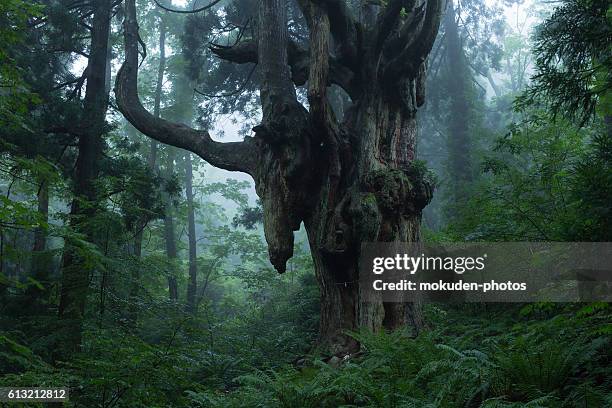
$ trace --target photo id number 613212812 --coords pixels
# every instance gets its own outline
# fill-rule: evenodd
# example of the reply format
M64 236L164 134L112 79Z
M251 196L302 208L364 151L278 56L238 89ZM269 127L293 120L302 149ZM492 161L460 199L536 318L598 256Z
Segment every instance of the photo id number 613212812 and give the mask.
M38 387L0 387L0 402L63 402L68 401L68 396L69 392L67 387L58 388Z

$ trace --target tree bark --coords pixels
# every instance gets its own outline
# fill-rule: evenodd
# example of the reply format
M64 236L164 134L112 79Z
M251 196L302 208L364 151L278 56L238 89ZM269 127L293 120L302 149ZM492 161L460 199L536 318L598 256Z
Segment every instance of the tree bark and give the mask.
M34 241L32 249L32 270L31 275L42 287L42 289L35 285L29 286L26 292L26 297L31 298L32 305L35 309L40 310L46 300L45 292L48 290L50 265L52 259L48 254L46 250L47 232L45 227L38 227L34 233ZM44 224L48 223L49 205L49 188L48 181L43 179L40 183L39 190L37 194L37 209Z
M166 214L164 220L164 225L167 255L170 261L170 270L168 274L169 294L171 300L178 300L178 290L176 262L178 255L174 222L173 205L169 197L166 194ZM193 88L189 82L183 77L178 77L173 86L175 95L176 111L177 113L175 119L180 123L188 127L192 121L193 111L192 103L193 97ZM166 177L168 180L174 175L174 164L176 153L174 148L168 147L168 163ZM189 246L190 260L190 279L189 284L191 284L191 268L195 266L195 260L191 264L191 252L195 247L195 242L193 248ZM192 175L190 166L189 170L190 174L186 176L188 180L186 182L190 183ZM195 237L195 221L193 221L193 237ZM191 193L191 205L193 205L193 197ZM191 240L191 230L189 239Z
M192 314L196 314L197 302L196 298L197 290L197 246L195 222L194 197L193 192L193 173L191 157L191 153L185 153L185 191L187 203L188 229L188 249L189 271L189 277L186 296L186 311Z
M451 190L454 204L462 204L467 198L466 187L472 179L471 165L472 161L471 154L472 149L469 124L470 106L469 84L470 76L461 41L459 34L457 17L451 1L451 6L445 16L444 23L446 46L446 52L447 86L450 103L448 118L448 131L449 169L452 183Z
M238 143L215 145L207 132L153 119L140 105L137 93L137 29L134 0L128 0L125 28L126 60L117 78L116 93L119 108L134 125L156 140L190 150L217 167L245 172L253 176L264 210L264 228L271 262L281 274L293 252L293 233L303 222L307 231L321 296L321 322L319 344L333 353L348 353L359 347L344 331L364 327L374 330L393 329L410 323L417 331L422 325L419 304L367 302L359 286L359 266L362 261L361 244L367 242L418 242L421 211L431 198L432 186L422 166L415 162L417 133L416 111L424 102L425 62L433 44L441 18L442 0L429 0L417 7L414 1L394 0L374 11L375 24L365 24L354 19L344 0L298 0L309 27L309 49L304 49L288 37L285 0L260 0L258 7L258 29L256 41L246 41L232 48L212 47L212 51L222 58L238 63L257 62L260 73L260 98L263 114L261 124L254 128L255 136ZM350 97L352 104L344 113L344 122L337 121L330 105L327 88L332 84L340 85ZM308 79L308 111L297 101L295 89Z
M321 295L320 343L329 347L331 353L343 353L357 350L357 343L345 335L345 331L366 328L376 331L381 328L394 329L409 323L415 333L422 329L423 323L419 305L368 301L362 297L359 279L359 265L363 262L360 245L365 242L416 242L420 240L420 211L430 200L432 186L418 175L412 165L415 155L417 132L415 113L385 101L378 90L371 88L362 103L353 106L346 126L353 132L341 144L357 146L358 157L343 174L340 181L328 176L323 185L316 211L305 221ZM331 166L326 172L332 175ZM343 167L347 165L343 157Z
M94 14L91 35L91 47L87 70L87 82L81 122L78 131L79 136L78 155L75 169L74 188L75 198L72 202L70 224L77 231L85 234L90 243L95 241L95 232L91 225L91 219L95 214L98 203L95 185L98 169L97 163L102 151L102 136L104 129L108 98L106 75L111 14L111 0L99 0L94 3ZM63 346L65 357L79 348L81 341L83 319L89 283L90 271L73 245L68 240L65 247L63 259L59 315L65 326L67 336Z
M161 98L163 86L163 81L166 65L165 42L166 44L166 23L163 17L159 20L159 28L160 32L159 39L159 48L160 52L156 86L154 101L154 117L159 118L161 107ZM129 295L130 299L130 304L128 312L128 319L133 327L138 319L137 301L138 303L141 283L141 271L138 266L132 270ZM142 246L144 230L150 220L145 218L140 220L137 226L137 230L134 237L134 255L137 260L140 260L142 256ZM147 160L147 166L152 173L156 173L157 167L158 144L155 139L151 139L149 154Z
M164 221L164 238L166 251L166 255L169 263L167 273L168 291L169 299L173 301L178 301L177 264L178 254L176 242L176 235L174 223L174 217L173 213L174 207L171 199L167 193L163 193L163 197L165 210ZM174 173L175 149L172 147L168 147L166 170L166 179L170 180Z
M166 35L166 23L163 17L160 20L160 27L159 46L160 52L155 95L154 104L154 110L153 114L155 118L160 118L161 99L163 84L164 74L166 66L166 55L165 51ZM156 139L151 139L150 143L150 154L148 164L150 169L154 169L156 165L158 148Z

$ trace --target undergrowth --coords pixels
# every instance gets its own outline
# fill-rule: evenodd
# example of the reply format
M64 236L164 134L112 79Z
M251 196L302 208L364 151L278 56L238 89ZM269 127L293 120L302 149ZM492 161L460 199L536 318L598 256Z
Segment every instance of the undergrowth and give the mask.
M568 306L560 313L558 305L547 313L544 305L515 308L510 312L495 307L475 313L467 305L447 311L430 306L430 317L434 328L413 339L401 331L390 333L351 333L362 344L363 354L344 362L335 368L313 357L305 368L297 369L289 366L277 371L257 371L236 378L241 386L229 393L210 391L188 393L193 407L305 407L353 407L476 408L545 407L549 408L600 407L612 406L612 380L609 370L611 334L600 331L610 319L606 308Z
M559 305L541 303L523 306L494 305L428 306L430 328L415 338L402 331L390 333L349 333L362 344L362 352L334 366L323 362L320 356L307 356L305 365L297 368L288 363L274 367L260 365L248 358L248 347L211 351L204 350L196 344L151 344L134 337L124 337L118 346L118 332L91 329L87 352L70 364L49 365L22 343L28 340L14 336L0 336L0 386L70 386L73 406L102 407L289 408L383 407L446 408L582 408L600 408L612 406L610 309L607 304Z

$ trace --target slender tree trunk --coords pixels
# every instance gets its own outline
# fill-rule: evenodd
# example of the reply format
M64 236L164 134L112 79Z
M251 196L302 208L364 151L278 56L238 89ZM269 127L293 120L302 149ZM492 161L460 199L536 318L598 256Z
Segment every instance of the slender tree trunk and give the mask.
M178 293L176 259L178 259L178 253L176 245L176 236L174 222L172 203L168 199L166 208L165 227L165 231L167 255L171 263L172 267L168 277L170 298L173 300L178 300ZM193 211L193 201L191 157L186 158L189 163L186 169L186 183L190 191L187 192L188 208L188 228L189 250L189 278L187 292L188 296L190 293L190 286L196 286L196 278L195 223ZM180 76L173 84L175 94L176 108L176 115L175 119L180 123L187 125L191 124L193 113L192 100L193 102L193 87L186 78ZM174 172L174 163L176 152L174 148L168 147L169 154L167 172L167 178L170 179ZM193 312L195 312L195 291L191 295L191 299L186 299L186 306Z
M188 247L189 269L189 278L187 287L186 302L186 310L190 313L195 314L197 306L196 298L197 290L197 246L195 222L194 200L193 189L193 173L191 155L190 153L185 153L185 188L187 204L188 218Z
M0 229L0 278L6 278L5 271L4 262L5 264L5 258L4 254L5 250L5 246L4 242L5 240L4 235L4 230ZM0 299L4 298L7 294L8 285L4 284L5 283L0 282Z
M91 37L91 47L87 70L87 79L86 94L82 114L82 122L79 126L79 151L75 168L74 191L75 198L71 208L71 226L76 230L85 234L91 242L95 241L95 232L90 224L98 206L95 182L98 172L97 164L102 150L102 136L105 124L105 116L108 102L107 69L108 48L111 14L111 0L99 0L94 3L94 13ZM66 243L63 260L59 315L65 325L66 337L63 347L65 358L80 347L82 332L82 325L91 271L86 266L73 245L68 241Z
M38 193L37 194L37 208L38 212L41 216L42 222L47 223L48 222L49 204L49 193L48 182L44 179L40 184ZM45 228L37 228L35 232L33 248L33 252L45 251L46 247L47 234Z
M130 327L135 327L138 320L138 304L140 296L141 276L141 267L140 263L142 256L142 249L144 230L148 221L143 219L138 222L135 226L136 230L134 236L134 240L133 255L137 263L131 270L130 274L129 291L129 301L127 315L127 320Z
M167 273L169 299L177 302L178 298L177 265L178 254L176 242L176 237L173 212L174 208L172 201L168 194L164 193L165 212L164 221L164 237L166 250L166 254L168 259L169 265ZM174 173L175 148L168 146L167 151L166 179L169 180Z
M178 300L178 290L176 262L178 258L178 253L176 241L175 222L173 211L174 211L172 201L169 196L165 193L164 198L165 203L164 234L166 246L166 253L170 263L170 268L168 272L168 279L169 295L171 300ZM192 108L191 104L193 97L192 88L185 78L178 78L174 85L175 98L177 105L176 109L177 113L175 118L179 123L190 124L192 117ZM174 147L168 145L167 152L166 180L170 180L174 173L174 164L177 152Z
M0 274L4 279L4 233L1 229L0 232ZM0 299L3 299L6 295L8 287L7 285L1 282L0 283Z
M154 116L158 119L160 116L161 98L163 86L163 81L166 64L165 44L166 42L166 26L165 19L162 17L159 22L160 26L159 45L160 52L155 95L154 102ZM138 318L137 311L137 303L139 299L139 292L141 284L141 271L139 266L132 269L129 298L130 296L130 305L128 315L132 325L135 325ZM142 246L144 230L149 221L148 219L142 219L136 226L137 230L134 237L134 255L137 260L140 260L142 256ZM147 165L151 172L155 173L157 169L157 160L158 146L157 141L151 138L149 155L147 161Z
M486 77L495 94L495 97L499 99L500 98L502 97L502 93L500 88L499 87L499 86L495 81L491 73L490 69L487 68L486 75Z
M47 232L45 227L39 227L35 230L34 237L34 241L32 249L32 269L31 276L43 287L42 289L35 285L29 286L26 292L26 296L30 299L34 308L39 309L45 302L45 292L48 291L50 264L52 260L46 251ZM44 223L48 223L49 203L49 190L48 181L42 179L37 196L37 209Z
M449 168L452 186L452 195L454 204L461 204L468 198L466 188L472 177L471 167L472 159L471 155L472 149L470 134L470 93L468 88L470 77L458 29L457 17L451 3L444 19L444 24L446 35L446 52L447 86L450 103L448 119L448 134Z
M160 52L159 59L159 63L157 75L156 89L154 103L154 111L153 113L156 118L160 118L161 97L162 93L164 76L166 65L166 54L165 50L166 38L166 22L163 16L160 20L160 27L159 46ZM148 164L151 169L154 169L156 166L158 146L157 141L151 138L150 145L150 154Z

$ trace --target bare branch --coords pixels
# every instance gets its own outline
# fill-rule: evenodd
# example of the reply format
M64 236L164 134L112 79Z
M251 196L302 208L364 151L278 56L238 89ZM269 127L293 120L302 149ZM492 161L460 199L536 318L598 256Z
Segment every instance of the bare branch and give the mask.
M86 78L87 74L87 70L85 69L81 76L75 78L56 85L51 88L51 91L55 91L63 88L69 85L75 84L79 84L78 87L80 88Z
M117 75L115 92L118 108L129 122L144 134L160 142L188 150L200 156L213 166L232 171L241 171L253 175L255 167L255 147L250 138L242 142L222 143L213 140L207 131L194 129L182 124L175 123L153 116L143 107L138 95L137 86L138 48L138 28L136 16L135 0L126 0L126 15L124 23L125 54L126 60Z
M405 13L409 13L413 10L416 0L391 0L379 15L376 23L377 29L374 42L376 51L380 51L384 43L392 31L397 27L402 15L402 9Z
M344 0L314 0L323 2L327 7L327 12L329 17L331 33L337 44L337 50L340 56L340 61L346 64L350 67L356 67L358 56L357 46L359 26Z
M424 61L432 48L439 29L443 8L442 2L446 6L446 0L428 0L425 15L425 19L421 30L415 41L405 51L408 63L407 66L410 72L415 72Z
M326 12L319 4L313 3L309 3L303 7L310 30L310 53L308 83L308 99L310 107L309 112L313 121L320 130L327 133L327 129L330 119L331 110L328 104L327 95L327 88L329 81L330 21Z
M338 56L338 62L356 70L358 63L358 40L361 29L358 22L356 21L344 0L298 0L298 4L306 17L310 13L310 7L320 7L325 10L329 19L330 29L332 35L335 42L336 53Z
M209 48L213 53L222 59L228 61L240 64L249 63L258 63L258 58L257 43L253 40L246 40L248 41L243 41L233 46L226 46L214 43L210 43Z
M443 2L446 3L445 0L427 0L425 14L422 25L417 23L416 26L421 26L420 30L416 36L412 35L413 39L398 55L387 63L384 74L386 78L406 78L415 78L420 68L433 46L440 24L443 8ZM411 25L415 25L414 21Z
M164 10L175 13L184 14L192 14L204 11L209 9L213 7L217 4L221 2L221 0L214 0L209 4L196 9L190 10L179 10L170 8L163 5L157 0L154 0L154 1L156 5Z
M81 50L75 49L66 49L61 48L57 49L51 50L52 52L61 53L63 52L68 53L74 53L82 56L86 58L89 58L89 54Z
M226 46L215 44L211 44L209 48L216 55L220 58L227 61L241 64L258 62L258 53L256 40L247 40L239 43L234 46ZM305 84L309 75L309 59L310 51L297 44L295 41L289 40L287 46L288 60L291 70L291 74L293 82L296 86L301 86ZM329 78L329 83L337 85L344 89L353 99L357 99L359 87L354 82L354 73L335 58L329 55L329 63L330 67Z

